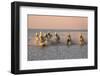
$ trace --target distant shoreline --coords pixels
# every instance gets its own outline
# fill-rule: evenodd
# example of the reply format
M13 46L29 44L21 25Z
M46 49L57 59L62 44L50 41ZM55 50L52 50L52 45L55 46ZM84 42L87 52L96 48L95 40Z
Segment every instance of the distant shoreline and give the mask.
M52 31L56 32L54 31L59 32L88 32L88 30L80 29L76 30L70 29L29 29L28 27L28 31L47 31L45 32L50 31L54 32Z

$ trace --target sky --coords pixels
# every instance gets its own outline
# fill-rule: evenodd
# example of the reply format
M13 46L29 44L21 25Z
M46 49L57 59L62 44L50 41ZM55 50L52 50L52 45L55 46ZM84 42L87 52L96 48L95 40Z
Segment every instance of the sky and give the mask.
M27 19L28 17L28 28L33 29L67 29L78 30L82 30L80 29L84 30L87 30L88 22L88 17L73 16L52 16L48 15L50 16L46 15L28 15Z

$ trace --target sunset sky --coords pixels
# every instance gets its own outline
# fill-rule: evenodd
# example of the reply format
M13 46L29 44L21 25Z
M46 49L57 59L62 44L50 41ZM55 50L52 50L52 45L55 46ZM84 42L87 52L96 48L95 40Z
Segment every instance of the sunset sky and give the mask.
M35 29L67 29L78 30L82 29L83 30L87 30L88 22L88 17L84 17L74 16L51 16L37 15L28 15L28 28Z

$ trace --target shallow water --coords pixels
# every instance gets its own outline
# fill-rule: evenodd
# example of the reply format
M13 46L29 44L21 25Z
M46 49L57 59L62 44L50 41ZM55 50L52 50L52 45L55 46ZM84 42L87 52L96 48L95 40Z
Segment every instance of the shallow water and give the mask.
M87 36L88 38L87 34L87 30L41 30L37 29L39 30L33 29L28 29L28 59L29 61L34 60L48 60L63 59L74 59L87 58L88 56L87 57L88 53L87 55L88 52L87 47L88 49L87 42ZM47 33L48 31L52 33L53 36L55 31L56 32L59 34L60 38L60 43L58 44L51 44L43 48L38 47L34 45L34 41L35 33L38 32L36 33L42 32ZM69 48L66 44L66 38L69 33L70 33L72 39L72 43L73 43ZM81 32L85 40L85 45L82 47L79 46L79 38Z

